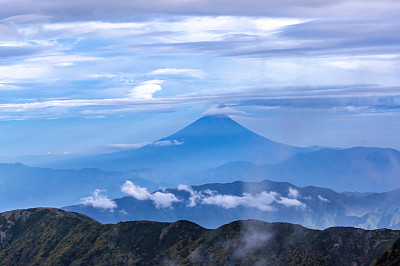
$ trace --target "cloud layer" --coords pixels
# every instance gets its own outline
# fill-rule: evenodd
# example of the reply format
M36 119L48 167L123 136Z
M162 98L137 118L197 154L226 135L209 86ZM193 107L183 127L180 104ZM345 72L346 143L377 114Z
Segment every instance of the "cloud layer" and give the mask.
M134 184L130 181L127 181L122 185L121 190L122 192L135 198L138 200L152 200L157 209L158 208L171 208L173 202L177 202L181 201L173 194L171 193L167 193L156 191L158 192L151 193L145 188L140 187Z
M198 204L213 205L228 209L239 207L255 208L264 211L272 211L276 209L272 204L273 202L283 205L287 207L295 207L304 208L307 206L300 201L294 198L289 198L281 196L277 193L272 191L264 191L258 194L254 195L250 193L244 192L241 196L220 194L215 191L208 190L202 191L195 191L190 187L186 185L179 185L178 190L189 192L190 196L186 206L189 207L194 207L198 205ZM292 189L289 196L292 196L297 190Z
M92 193L92 196L89 196L81 199L81 203L86 206L91 206L95 208L108 209L112 211L113 209L117 207L117 206L116 202L108 198L108 196L104 193L107 191L103 190L97 189Z
M310 118L300 127L307 130L307 121L322 122L335 119L335 136L344 135L332 144L327 141L331 128L305 141L301 137L315 135L316 130L310 129L294 141L292 136L276 140L297 145L314 145L355 146L361 143L348 139L364 134L358 129L367 127L376 130L364 139L366 145L398 147L399 140L394 137L399 128L400 92L399 14L400 6L396 0L372 1L351 0L269 1L254 0L248 1L200 1L194 0L118 1L2 0L0 11L0 89L2 96L0 103L0 121L11 121L16 124L33 121L78 121L69 125L77 133L88 118L101 132L116 131L128 124L142 123L148 125L146 138L136 136L111 139L106 135L94 139L84 132L69 143L70 134L57 134L59 140L48 146L46 136L40 141L29 141L30 137L25 134L23 147L33 147L31 153L43 153L42 149L60 151L76 143L75 151L100 149L109 143L133 143L150 142L165 136L156 134L161 130L152 130L162 115L177 124L173 129L204 114L222 113L254 119L267 118L272 124L258 123L257 131L267 136L282 136L286 132L299 132L298 116ZM14 136L11 132L1 144L4 149L3 155L23 153L15 150L16 143L8 140ZM41 124L37 136L44 136L55 127ZM379 135L388 135L384 128L390 128L391 139L377 140ZM291 126L278 132L270 133L277 125ZM7 132L7 126L0 126L1 132ZM356 117L359 124L353 127Z

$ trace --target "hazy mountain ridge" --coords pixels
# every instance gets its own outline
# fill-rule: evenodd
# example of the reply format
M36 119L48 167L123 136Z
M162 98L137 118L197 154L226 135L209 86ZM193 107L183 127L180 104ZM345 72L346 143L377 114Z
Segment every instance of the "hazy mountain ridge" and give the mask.
M186 173L216 167L224 163L231 161L242 160L251 161L257 163L275 163L288 158L299 152L309 152L309 149L290 146L272 141L253 132L247 129L228 117L223 115L216 116L206 116L201 118L179 131L165 138L161 139L141 148L123 151L71 160L61 161L55 164L49 164L48 167L67 168L78 168L89 167L98 168L106 170L125 170L139 168L150 168L170 173Z
M266 179L284 182L289 182L299 186L306 186L311 185L330 188L339 191L382 192L400 188L400 152L393 149L369 147L356 147L347 149L323 149L316 151L305 153L299 153L290 158L276 164L268 165L258 165L251 162L242 161L230 162L215 168L192 174L182 175L176 178L176 183L198 184L217 182L231 182L232 180L255 181L260 181Z
M8 210L18 208L24 208L38 206L64 206L73 202L80 202L80 198L88 195L88 193L100 187L107 190L108 194L114 197L122 196L120 189L121 184L127 180L133 180L139 184L155 189L159 187L152 182L141 178L141 176L157 175L153 172L146 169L127 172L117 171L110 171L106 172L98 169L92 169L88 168L77 170L70 169L66 170L32 167L26 166L17 162L16 164L0 164L0 211Z
M198 265L222 264L227 265L252 265L256 264L281 265L368 265L375 259L381 256L400 236L400 232L386 229L368 231L360 229L337 227L324 230L310 230L298 225L283 223L267 223L253 220L232 222L213 230L208 230L188 221L180 221L172 223L165 223L142 221L103 225L81 214L66 212L58 209L36 208L37 209L17 210L0 214L1 243L0 248L0 262L9 265L35 265L39 264L70 265L86 264L95 265L163 265L167 264Z
M400 154L397 150L367 147L359 147L347 149L328 149L314 146L314 151L281 144L271 141L248 130L226 116L205 116L180 131L140 149L126 151L93 157L88 161L78 162L84 165L92 160L106 167L108 161L115 166L138 168L134 170L114 171L103 171L98 169L86 168L79 170L59 170L27 167L20 164L0 164L1 209L25 208L42 205L53 206L62 206L76 204L83 198L86 205L70 207L91 215L102 221L116 221L136 219L147 219L169 221L184 219L195 221L202 225L215 227L234 220L252 218L270 221L281 221L299 223L312 228L324 228L336 225L358 226L365 228L376 228L383 227L398 228L399 222L400 206L395 202L400 202L400 191L376 194L370 192L391 190L400 187ZM139 185L153 191L163 185L169 187L181 185L204 185L194 187L197 194L191 195L188 191L169 189L160 195L171 201L166 203L167 208L156 208L153 203L154 197L149 191L140 202L129 197L115 200L118 211L110 212L115 204L108 198L118 198L124 195L121 191L121 187L128 179ZM215 183L229 183L236 180L257 181L266 179L289 182L272 185L271 181L266 181L259 187L265 190L239 186ZM107 189L102 198L109 209L100 211L90 205L97 201L96 197L102 189ZM247 161L228 161L240 159L249 159L260 162L271 160L283 160L274 164L260 165ZM372 194L347 193L346 195L321 187L326 187L340 191L368 191ZM167 172L177 168L175 173L168 174L144 167L161 166ZM205 218L204 213L215 211L225 214L218 216ZM224 161L228 162L216 168L198 171L206 166L218 164ZM290 188L296 189L303 199L290 195ZM187 207L189 201L196 196L198 201L192 208ZM206 189L214 191L217 195L207 195ZM188 171L197 173L181 174ZM260 205L250 204L251 200Z
M311 186L305 187L298 187L286 182L277 182L265 180L261 182L237 182L222 184L215 183L196 186L179 186L178 188L161 190L152 194L142 195L140 186L132 185L132 196L125 197L113 200L117 206L113 209L104 209L87 204L64 207L65 210L83 213L104 223L134 220L152 220L169 222L182 219L192 221L209 228L214 228L235 220L252 219L257 219L270 222L287 222L300 224L309 228L325 228L333 226L352 226L368 229L385 228L400 229L400 201L396 201L400 196L400 190L383 193L376 193L366 196L345 195L329 189ZM169 198L170 202L164 206L158 205L157 199L152 198L158 192L158 200Z

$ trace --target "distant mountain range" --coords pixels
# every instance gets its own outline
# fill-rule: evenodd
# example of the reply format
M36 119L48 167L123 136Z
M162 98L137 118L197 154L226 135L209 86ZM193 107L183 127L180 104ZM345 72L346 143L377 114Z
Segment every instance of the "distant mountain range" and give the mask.
M0 210L41 206L53 206L58 207L75 204L70 210L80 211L105 222L113 222L134 219L146 219L166 221L174 221L178 219L188 219L205 226L215 227L234 220L252 218L264 220L299 223L312 228L323 228L336 225L346 225L367 228L398 228L400 219L399 206L396 202L400 197L396 189L400 187L400 152L396 150L370 147L359 147L347 149L329 149L320 147L300 148L286 145L271 141L246 129L227 116L205 116L175 134L141 148L91 157L57 161L58 166L95 167L119 170L100 170L96 168L83 168L79 170L58 170L47 168L30 167L20 164L0 164ZM151 191L164 187L176 187L181 184L194 185L195 197L187 191L168 189L173 198L169 194L165 198L173 208L156 208ZM121 186L128 180L149 190L144 199L139 201L131 197L122 198ZM119 198L106 210L91 207L90 202L96 202L96 195L107 202L112 198ZM253 189L251 183L216 184L237 181L259 181L268 179L281 182L279 186L270 181L256 183L263 191ZM262 201L273 211L266 211L247 203L247 200ZM194 197L202 202L207 198L206 203L188 208L186 203ZM303 198L289 196L290 188L295 189ZM219 198L206 193L207 189L223 195ZM222 204L224 200L234 200L235 207ZM82 198L87 199L86 205L78 206ZM328 189L348 192L341 194ZM222 215L204 215L215 212ZM376 194L372 192L386 192Z
M275 142L257 134L245 128L227 116L220 115L218 116L207 116L203 117L176 133L161 139L141 148L100 155L69 160L63 160L56 163L52 163L46 166L61 168L73 168L77 169L85 167L96 168L107 170L123 170L149 168L168 173L185 173L208 169L232 161L242 160L262 164L267 164L279 162L301 152L308 152L312 149L295 147Z
M141 176L152 177L157 180L158 173L154 171L144 169L126 172L118 171L102 171L98 169L91 169L87 168L78 170L62 170L43 168L29 167L19 163L14 164L0 164L0 211L39 206L63 206L73 203L71 202L79 203L81 198L86 196L91 192L98 188L106 189L108 194L113 197L118 197L123 196L120 190L120 186L127 180L131 180L143 186L148 186L151 190L159 188L159 184L141 178Z
M314 146L307 148L300 148L278 143L256 134L240 125L227 116L207 116L198 120L171 136L161 139L141 148L94 156L77 158L50 163L48 167L67 168L97 168L105 170L125 171L131 169L152 169L164 174L163 178L150 181L163 183L171 186L181 184L196 185L219 182L246 181L258 181L266 179L280 181L287 181L299 186L311 185L330 188L337 191L382 192L400 188L400 152L393 149L369 147L358 147L346 149L337 149Z
M371 231L341 227L331 228L321 231L307 229L301 226L285 223L269 223L253 220L233 222L214 230L207 230L189 221L180 221L172 223L165 223L142 221L103 225L81 214L67 212L57 209L38 208L12 211L0 214L0 262L4 265L202 265L370 265L386 251L391 248L393 243L400 237L400 231L383 229Z
M299 186L306 186L311 185L330 188L339 191L382 192L395 189L400 187L400 152L394 149L366 147L357 147L346 149L322 149L317 151L297 154L290 158L276 164L270 165L257 165L251 162L240 161L234 162L230 162L214 169L210 169L193 174L182 175L176 179L175 183L196 184L201 184L215 182L232 182L233 180L254 181L258 181L266 179L290 182Z
M123 187L126 194L131 195L113 200L114 208L104 207L94 202L66 207L63 209L85 214L103 223L115 223L120 221L139 220L149 220L169 222L183 219L192 221L209 228L216 228L222 225L236 220L255 219L271 222L287 222L300 224L309 228L316 228L321 229L333 226L352 226L367 229L387 228L400 229L400 189L384 193L375 193L356 195L341 194L329 189L311 186L305 187L298 187L286 182L277 182L265 180L261 182L236 182L223 184L217 183L190 187L182 185L177 188L160 190L153 193L149 193L146 189L127 181Z

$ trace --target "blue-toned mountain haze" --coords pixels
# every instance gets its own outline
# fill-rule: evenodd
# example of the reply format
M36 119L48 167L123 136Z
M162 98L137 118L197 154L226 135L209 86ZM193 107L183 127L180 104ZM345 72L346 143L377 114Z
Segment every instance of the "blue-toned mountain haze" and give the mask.
M105 202L105 195L94 194L93 196L83 199L83 204L65 207L65 210L83 213L103 223L115 223L119 221L140 220L174 221L183 219L192 221L209 228L215 228L234 220L247 219L257 219L265 221L272 221L296 223L311 228L325 228L333 226L351 226L369 229L385 228L400 229L400 223L400 189L383 193L372 193L368 195L348 195L336 192L330 189L312 186L298 187L286 182L277 182L265 180L260 182L236 182L223 184L219 183L191 186L181 185L176 188L161 190L151 193L146 189L127 180L122 187L122 191L129 196L113 200L109 199Z
M298 248L286 233L283 242L280 233L274 232L275 250L266 252L271 236L240 224L264 224L235 220L256 219L268 222L287 222L318 229L334 226L348 226L369 229L389 228L400 230L400 4L397 0L309 0L305 1L289 0L173 0L67 0L0 0L0 214L0 257L13 264L53 262L59 264L99 261L130 265L136 263L138 249L119 252L129 243L138 242L147 255L139 255L148 263L154 261L166 264L191 264L201 261L225 265L231 262L247 265L251 258L263 265L316 264L324 265L329 261L345 261L349 264L368 263L387 249L385 258L398 259L397 247L389 247L398 231L378 230L370 233L359 229L335 228L321 231L323 246L312 240L298 256ZM130 222L103 226L80 214L39 207L59 208L84 214L103 223L139 220L177 223ZM149 241L138 239L120 229L134 224ZM242 244L242 236L246 239L245 247L253 250L231 260ZM29 222L56 221L57 228L30 225ZM353 239L346 232L364 235L343 245L343 239ZM41 244L49 235L58 248ZM213 252L201 252L213 238ZM62 235L67 227L74 231L72 239ZM302 227L277 223L279 229ZM214 231L194 226L191 222L210 228L223 227ZM213 258L198 258L199 254L216 254ZM198 228L202 235L189 233L190 228ZM85 258L70 253L76 248ZM191 244L182 249L181 238ZM345 258L336 258L333 254L350 254ZM118 251L111 254L110 243L119 242L112 246ZM184 229L182 235L175 230L182 225ZM158 230L143 229L145 224ZM294 231L298 241L304 237ZM175 246L163 247L168 241ZM85 242L87 250L78 247ZM330 234L337 231L347 236Z
M95 167L107 170L125 170L141 168L152 168L169 173L185 173L197 171L219 166L230 161L243 160L261 164L276 163L288 158L299 152L309 152L310 150L303 148L295 147L275 142L265 138L245 128L227 116L225 115L204 116L181 130L165 138L162 138L140 148L89 157L81 157L68 161L62 161L48 164L52 167L67 168Z

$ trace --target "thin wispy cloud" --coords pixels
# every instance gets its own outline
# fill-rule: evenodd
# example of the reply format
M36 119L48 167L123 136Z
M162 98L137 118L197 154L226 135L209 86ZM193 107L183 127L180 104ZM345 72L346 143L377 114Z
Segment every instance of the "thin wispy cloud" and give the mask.
M205 74L202 70L196 69L187 69L167 68L162 68L164 69L159 69L149 72L149 75L162 76L171 76L169 75L176 76L185 76L198 78L202 78L206 75Z
M105 145L106 147L116 149L137 149L145 146L151 144L151 142L143 142L143 143L125 144L111 144Z

